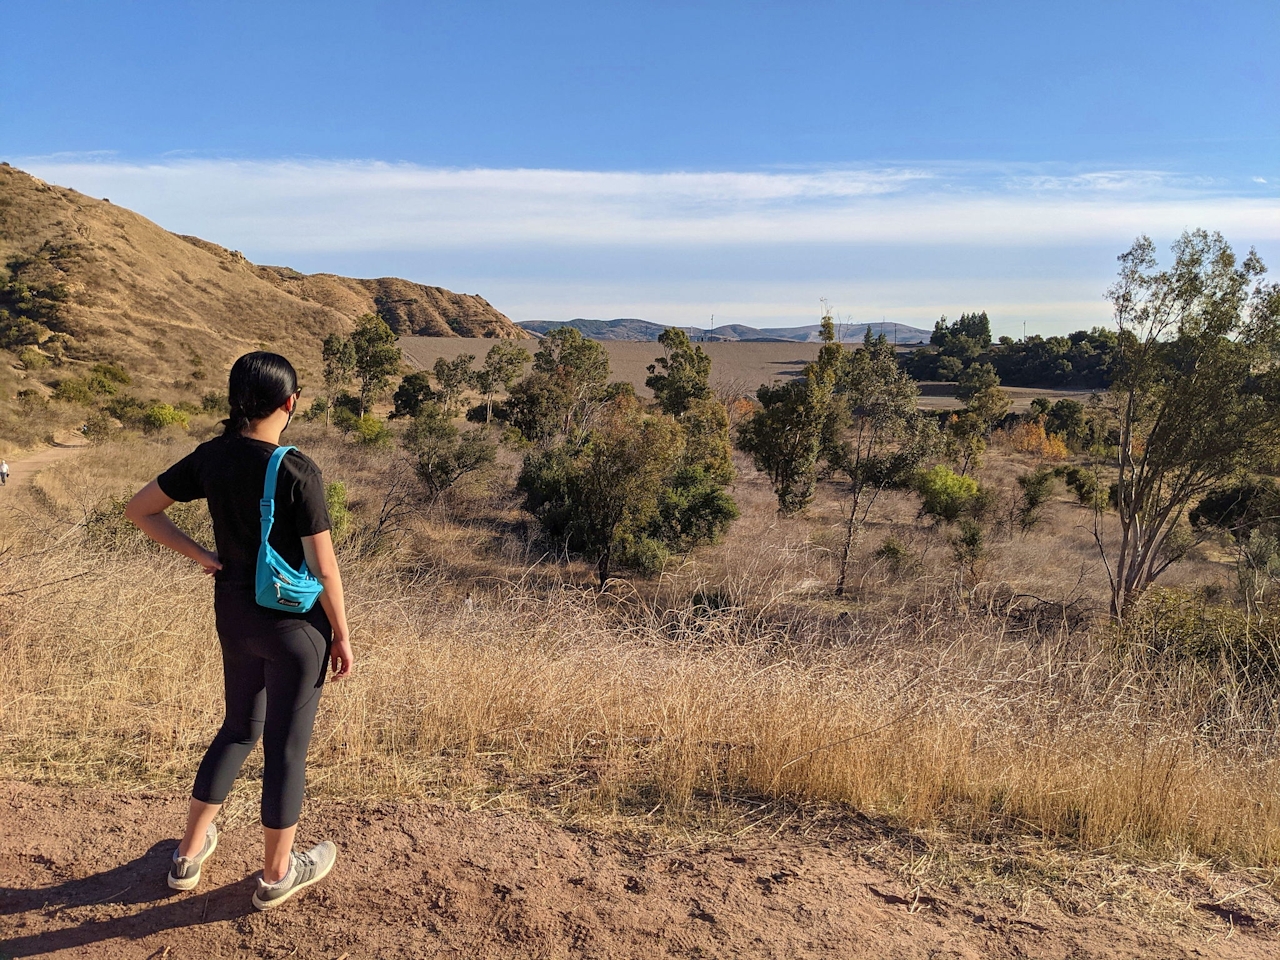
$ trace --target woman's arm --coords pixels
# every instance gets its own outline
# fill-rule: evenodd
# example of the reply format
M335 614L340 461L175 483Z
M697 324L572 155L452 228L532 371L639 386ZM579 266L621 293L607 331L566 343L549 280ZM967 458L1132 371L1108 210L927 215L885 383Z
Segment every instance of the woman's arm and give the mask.
M343 587L330 532L326 530L316 535L301 537L307 566L324 587L320 601L332 627L331 666L335 680L346 676L352 671L353 657L346 618Z
M199 563L207 574L211 574L222 568L216 553L206 549L181 531L164 512L175 502L162 491L156 481L152 480L132 498L126 507L124 517L136 525L153 540Z

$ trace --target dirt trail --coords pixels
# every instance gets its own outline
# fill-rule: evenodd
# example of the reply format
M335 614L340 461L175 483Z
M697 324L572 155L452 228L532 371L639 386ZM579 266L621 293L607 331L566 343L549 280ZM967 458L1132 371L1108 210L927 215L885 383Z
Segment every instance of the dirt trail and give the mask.
M39 471L48 466L87 447L88 443L61 443L46 448L17 460L9 460L10 475L6 486L20 486L30 482Z
M509 814L467 813L438 803L309 803L300 841L332 837L343 851L333 876L275 913L257 914L249 904L260 840L256 824L228 826L196 892L175 895L163 880L185 806L183 798L54 789L0 782L0 957L196 960L215 957L420 958L962 958L1280 957L1278 932L1241 912L1183 927L1152 927L1108 915L1071 916L1044 902L1016 905L980 901L964 891L948 897L919 897L898 879L858 863L849 844L790 838L660 850Z

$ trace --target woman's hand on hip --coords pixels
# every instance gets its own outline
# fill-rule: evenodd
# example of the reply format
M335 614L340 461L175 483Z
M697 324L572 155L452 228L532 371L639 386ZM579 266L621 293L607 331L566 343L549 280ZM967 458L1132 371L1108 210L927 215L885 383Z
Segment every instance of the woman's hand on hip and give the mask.
M349 638L334 639L331 645L330 658L333 679L340 679L350 674L353 664L353 655Z

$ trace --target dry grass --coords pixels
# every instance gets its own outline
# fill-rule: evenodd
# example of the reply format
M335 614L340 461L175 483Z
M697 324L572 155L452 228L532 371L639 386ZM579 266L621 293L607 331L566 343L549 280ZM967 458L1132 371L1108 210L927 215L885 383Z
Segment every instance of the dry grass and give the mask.
M936 829L980 841L1023 835L1144 856L1270 866L1280 860L1280 815L1270 707L1237 695L1226 710L1214 676L1169 665L1143 666L1115 657L1097 629L1016 619L989 596L957 592L938 546L911 577L865 576L860 600L842 607L806 592L829 576L829 551L811 536L825 528L821 503L806 527L787 528L759 507L760 489L746 480L738 486L747 514L736 536L761 544L754 553L729 546L711 562L691 561L638 594L622 586L601 597L546 569L458 585L456 569L466 557L502 569L502 553L478 526L434 517L418 528L419 545L434 543L435 555L394 554L345 564L359 661L357 676L327 693L311 756L313 790L331 795L432 794L485 803L536 805L570 815L609 812L678 822L694 814L732 815L777 804L856 810L900 827ZM120 473L121 452L107 447L52 470L29 493L21 523L5 523L0 615L7 655L0 663L0 776L56 781L183 786L220 718L220 675L208 582L184 563L125 538L109 550L92 545L75 525L91 500L135 482ZM150 475L182 449L143 442L126 457L131 469ZM887 502L879 524L906 528L906 504ZM377 464L348 460L348 470L367 471L371 482Z

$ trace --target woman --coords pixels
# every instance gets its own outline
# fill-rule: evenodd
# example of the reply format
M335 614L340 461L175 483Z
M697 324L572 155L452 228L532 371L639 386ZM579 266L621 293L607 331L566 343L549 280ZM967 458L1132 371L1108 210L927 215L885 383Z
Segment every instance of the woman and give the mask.
M253 590L260 537L259 506L269 460L300 399L295 369L283 356L256 351L239 358L231 370L229 384L230 413L221 436L208 440L133 496L124 514L151 538L197 562L215 578L214 609L223 662L226 717L197 771L184 836L173 856L167 884L174 889L190 890L199 882L202 862L216 849L217 833L213 822L245 758L260 737L265 741L261 815L265 846L263 869L252 904L265 911L326 876L336 860L337 846L326 840L305 853L292 852L304 792L305 758L327 665L332 665L334 679L348 676L353 662L339 571L335 559L321 473L312 461L295 450L283 456L275 493L275 521L269 542L293 568L303 561L324 587L318 604L303 615L259 607ZM207 498L217 550L212 553L181 532L164 513L175 502Z

